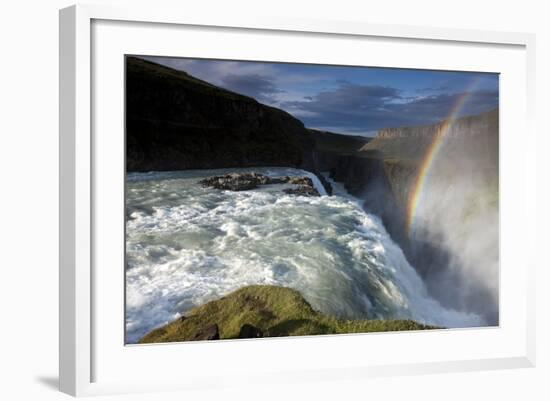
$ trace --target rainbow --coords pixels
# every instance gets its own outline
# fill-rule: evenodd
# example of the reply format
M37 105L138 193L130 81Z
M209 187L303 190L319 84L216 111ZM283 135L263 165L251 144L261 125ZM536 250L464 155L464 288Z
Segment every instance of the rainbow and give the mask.
M458 98L447 117L440 125L432 141L426 150L408 195L406 215L406 233L410 236L421 199L423 195L425 184L429 178L429 174L434 162L439 152L442 148L453 121L457 118L464 105L479 83L479 78L473 80L464 93Z

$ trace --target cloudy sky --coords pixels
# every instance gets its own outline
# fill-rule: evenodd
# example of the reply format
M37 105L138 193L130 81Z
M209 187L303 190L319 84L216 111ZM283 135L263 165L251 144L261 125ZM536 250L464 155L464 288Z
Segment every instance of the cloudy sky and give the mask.
M184 71L196 77L221 87L253 97L262 103L283 109L302 121L308 127L348 134L372 136L381 128L434 123L440 121L450 114L461 97L466 99L458 115L472 115L498 107L498 74L363 67L355 67L297 64L209 60L160 57L142 57L151 61Z

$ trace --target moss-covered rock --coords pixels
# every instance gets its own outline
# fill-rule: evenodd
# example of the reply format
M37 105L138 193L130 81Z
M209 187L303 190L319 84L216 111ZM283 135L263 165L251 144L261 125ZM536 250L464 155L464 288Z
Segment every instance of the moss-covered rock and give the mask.
M224 297L193 309L184 317L175 320L146 334L139 342L148 343L189 341L204 338L196 334L205 332L205 328L216 326L219 330L219 339L243 338L243 326L249 331L250 326L254 328L255 337L266 337L354 333L412 330L420 330L434 328L408 320L345 320L322 314L314 310L297 291L285 287L256 285L244 287Z

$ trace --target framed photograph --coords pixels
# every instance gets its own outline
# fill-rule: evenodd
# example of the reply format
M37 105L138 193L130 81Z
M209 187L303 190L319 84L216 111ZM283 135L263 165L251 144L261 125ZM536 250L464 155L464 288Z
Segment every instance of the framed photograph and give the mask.
M75 395L195 389L261 383L284 382L533 366L535 361L532 238L534 219L534 134L530 128L534 81L534 36L526 34L375 25L365 23L247 17L240 20L151 9L117 9L101 6L74 6L60 11L60 390Z

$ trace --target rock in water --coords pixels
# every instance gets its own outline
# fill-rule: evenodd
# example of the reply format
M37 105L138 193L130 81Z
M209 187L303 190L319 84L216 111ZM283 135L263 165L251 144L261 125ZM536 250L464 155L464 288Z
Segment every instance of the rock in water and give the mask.
M300 186L296 188L288 188L283 190L284 193L292 195L309 196L320 196L319 192L313 187L305 186Z
M218 325L216 323L198 331L191 339L191 341L212 340L219 340L220 338Z
M259 338L263 337L263 333L262 330L252 325L248 324L244 324L241 328L239 334L239 338Z
M260 185L269 184L270 178L264 175L252 172L253 173L233 173L220 176L207 177L199 182L202 186L225 190L240 191L253 189Z
M307 196L321 196L315 187L311 178L300 176L285 176L272 178L265 175L254 172L249 173L232 173L220 176L215 176L204 178L198 182L204 187L211 187L222 190L241 191L254 189L261 185L274 184L287 184L296 185L296 188L288 188L283 190L283 193Z
M286 182L290 184L306 186L313 187L313 183L311 179L308 177L296 176L298 177L288 177L287 181Z

